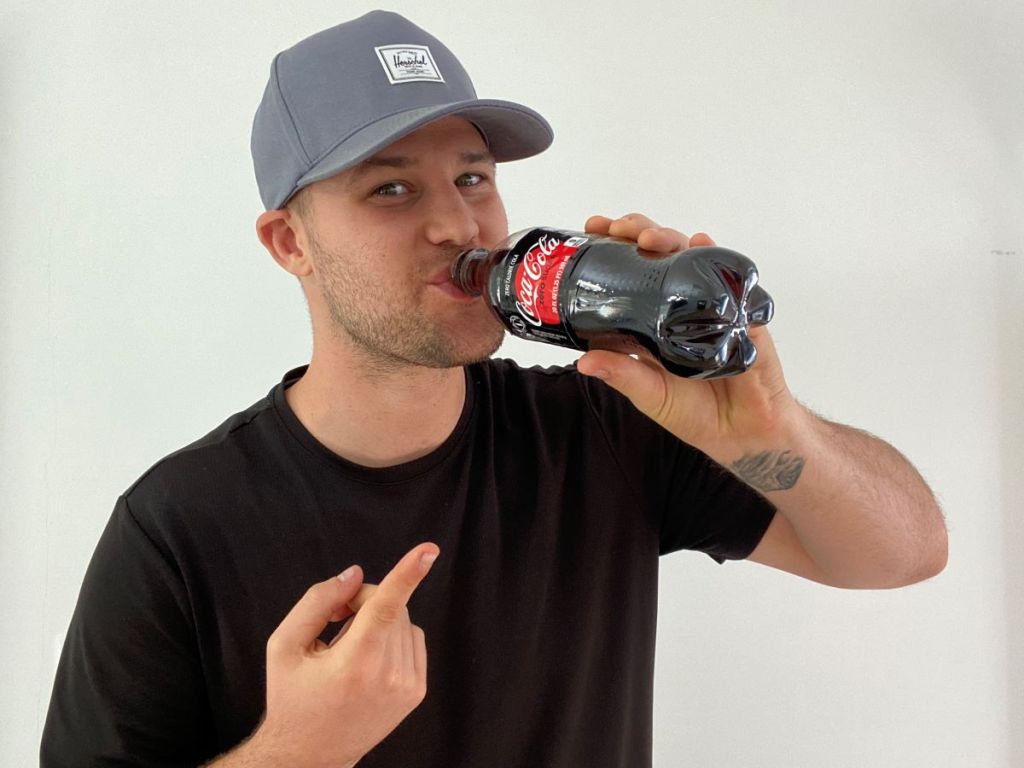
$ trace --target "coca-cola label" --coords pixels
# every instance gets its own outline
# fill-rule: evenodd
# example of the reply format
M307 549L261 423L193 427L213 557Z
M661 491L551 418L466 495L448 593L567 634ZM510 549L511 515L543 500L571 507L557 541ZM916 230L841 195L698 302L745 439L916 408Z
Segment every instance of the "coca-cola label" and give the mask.
M560 324L561 320L558 305L558 290L562 277L570 259L579 250L556 237L541 235L536 243L524 255L516 271L514 282L517 310L525 321L536 328L546 324Z
M511 250L503 265L499 290L501 312L509 328L518 336L574 346L570 335L564 325L559 304L559 295L561 284L579 250L589 239L558 230L536 228L520 239Z

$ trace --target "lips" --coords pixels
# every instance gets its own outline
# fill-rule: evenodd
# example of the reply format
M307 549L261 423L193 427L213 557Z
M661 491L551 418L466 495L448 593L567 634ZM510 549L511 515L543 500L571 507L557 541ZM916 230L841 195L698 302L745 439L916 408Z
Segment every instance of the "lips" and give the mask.
M470 297L455 284L452 279L450 266L436 273L428 280L428 285L433 286L450 298L464 302L472 301L475 297Z
M449 265L428 280L428 284L433 285L439 285L445 282L451 282L451 266Z

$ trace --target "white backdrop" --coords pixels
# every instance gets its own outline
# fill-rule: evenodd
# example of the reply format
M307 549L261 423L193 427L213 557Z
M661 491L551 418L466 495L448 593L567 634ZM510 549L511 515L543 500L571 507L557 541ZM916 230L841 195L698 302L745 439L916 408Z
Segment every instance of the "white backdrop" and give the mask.
M481 96L518 100L542 112L555 127L555 144L539 157L498 167L512 230L538 224L581 228L588 215L639 211L690 234L700 229L755 260L778 308L772 328L791 387L800 399L830 418L860 426L892 442L914 462L938 494L950 525L950 566L933 581L891 592L843 592L748 563L717 566L703 555L679 554L662 559L656 688L655 765L809 767L1024 766L1024 620L1021 613L1024 469L1024 8L1019 1L692 2L395 2L388 5L443 39L469 68ZM307 35L372 9L368 3L64 3L4 0L0 13L0 198L5 246L0 257L0 609L0 764L33 765L58 655L89 557L119 493L156 461L266 394L288 368L309 361L310 331L299 287L258 244L253 223L261 210L248 153L249 130L274 54ZM567 362L576 356L558 348L508 341L501 352L525 363Z

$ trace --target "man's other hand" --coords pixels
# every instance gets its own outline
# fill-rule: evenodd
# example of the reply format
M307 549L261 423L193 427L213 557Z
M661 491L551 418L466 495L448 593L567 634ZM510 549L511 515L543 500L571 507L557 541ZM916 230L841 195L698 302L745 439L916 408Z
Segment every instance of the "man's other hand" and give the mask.
M346 580L337 577L312 585L275 630L267 642L267 700L264 721L242 748L250 760L260 758L259 764L331 768L351 767L383 739L424 700L427 688L427 661L424 631L411 622L407 606L410 598L428 572L440 549L433 543L422 543L406 554L375 589L363 584L362 568L355 566L345 572ZM329 622L347 619L346 625L329 645L318 639ZM212 765L230 765L231 752L225 762Z

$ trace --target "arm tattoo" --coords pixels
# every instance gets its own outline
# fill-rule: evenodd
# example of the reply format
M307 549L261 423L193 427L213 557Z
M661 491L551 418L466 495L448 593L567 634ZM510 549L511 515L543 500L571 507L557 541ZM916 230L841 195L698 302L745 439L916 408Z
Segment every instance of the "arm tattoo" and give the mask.
M802 457L793 455L788 451L766 451L756 454L749 454L732 463L731 468L743 481L760 491L773 491L790 489L795 485L802 471L805 461Z

